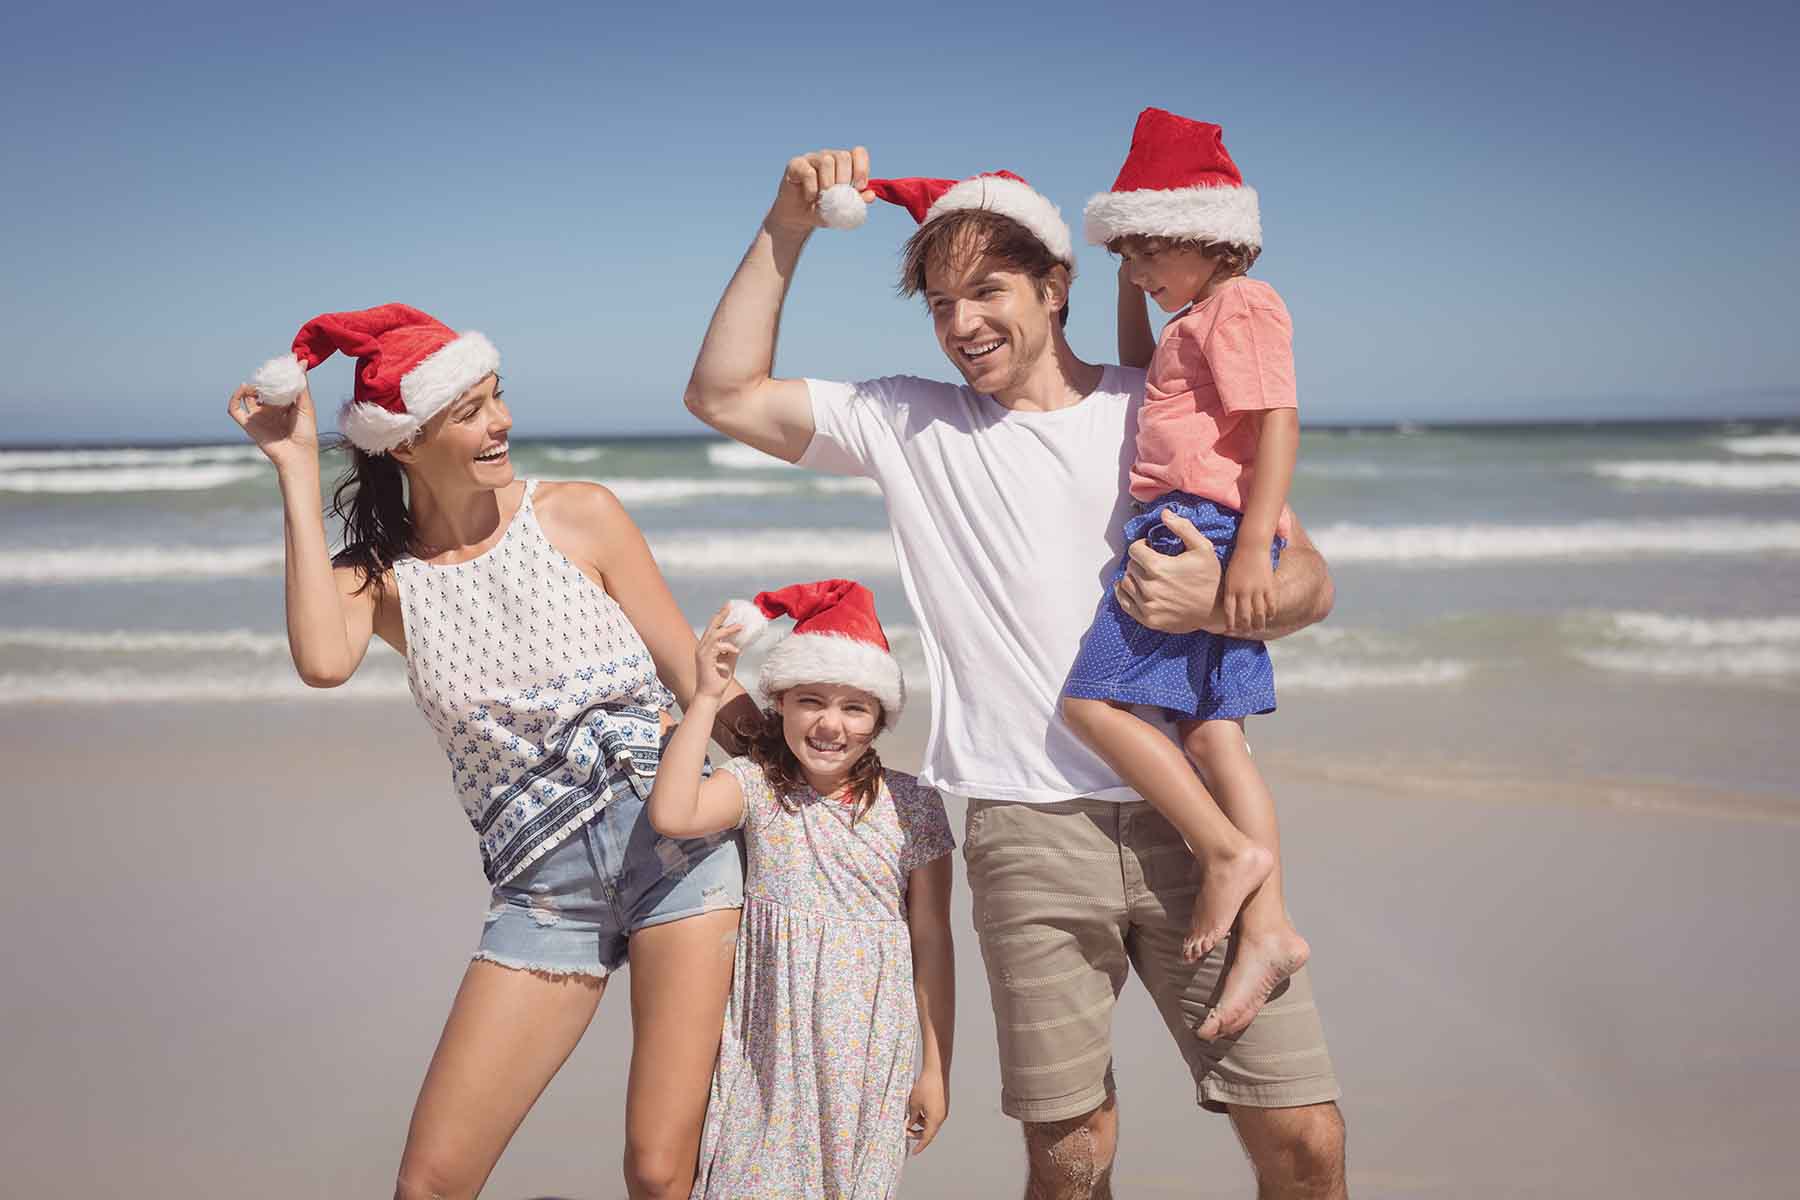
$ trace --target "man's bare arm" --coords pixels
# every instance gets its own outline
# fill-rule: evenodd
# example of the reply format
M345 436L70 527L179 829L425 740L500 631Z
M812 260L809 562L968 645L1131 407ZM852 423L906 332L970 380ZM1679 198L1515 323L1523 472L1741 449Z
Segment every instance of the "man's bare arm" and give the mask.
M687 408L704 422L732 438L790 462L799 461L814 434L810 397L804 379L773 379L772 374L780 317L785 297L805 243L820 222L815 204L822 189L841 182L849 183L868 198L868 152L860 147L853 150L826 150L794 158L787 164L776 199L716 308L683 397Z
M1162 555L1141 540L1131 545L1126 575L1114 591L1124 611L1139 623L1165 632L1184 633L1199 630L1224 634L1226 626L1221 595L1222 571L1210 544L1191 523L1175 514L1165 514L1164 524L1186 542L1189 552L1173 556ZM1266 628L1250 636L1256 641L1281 638L1326 618L1334 605L1334 586L1324 558L1297 520L1275 575L1278 615Z

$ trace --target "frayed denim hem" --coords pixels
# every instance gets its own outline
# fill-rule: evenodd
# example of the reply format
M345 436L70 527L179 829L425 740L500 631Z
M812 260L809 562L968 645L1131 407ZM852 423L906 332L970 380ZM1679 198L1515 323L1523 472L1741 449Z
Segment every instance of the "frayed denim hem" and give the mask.
M471 955L471 962L484 961L512 970L525 971L550 981L559 981L575 978L590 979L603 982L612 971L600 965L570 967L545 965L501 955L485 950L478 950Z

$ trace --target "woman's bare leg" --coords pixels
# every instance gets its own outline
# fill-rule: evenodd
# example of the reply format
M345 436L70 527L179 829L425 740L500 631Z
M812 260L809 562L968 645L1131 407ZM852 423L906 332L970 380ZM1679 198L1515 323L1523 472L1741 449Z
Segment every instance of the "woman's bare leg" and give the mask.
M1306 964L1311 949L1290 921L1282 888L1278 825L1273 797L1252 760L1241 720L1221 719L1181 723L1183 743L1220 807L1237 828L1276 857L1268 877L1244 904L1219 999L1197 1032L1204 1040L1243 1031L1282 981Z
M549 976L476 959L466 971L416 1103L395 1189L397 1199L475 1197L524 1117L588 1028L604 989L604 980L582 975Z
M1170 820L1203 865L1203 874L1184 954L1191 962L1206 956L1229 932L1247 898L1265 881L1274 865L1273 855L1233 823L1217 804L1182 751L1161 732L1126 709L1104 700L1064 697L1061 712L1073 730L1120 775L1123 780Z
M731 979L739 911L728 908L640 930L631 935L629 947L633 1045L626 1100L625 1179L632 1200L659 1200L690 1195Z

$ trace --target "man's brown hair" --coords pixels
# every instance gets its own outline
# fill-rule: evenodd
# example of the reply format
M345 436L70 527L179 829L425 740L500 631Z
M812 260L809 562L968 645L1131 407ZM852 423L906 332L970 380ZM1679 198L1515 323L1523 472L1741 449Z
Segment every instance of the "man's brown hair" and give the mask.
M959 264L987 255L1033 279L1041 295L1046 294L1051 272L1059 266L1067 268L1031 231L1014 219L984 208L955 209L922 225L903 246L899 293L909 298L925 292L928 267ZM1070 307L1066 293L1058 323L1066 327Z
M1106 249L1116 256L1126 249L1136 253L1154 253L1169 249L1191 249L1218 263L1226 278L1245 275L1260 255L1260 248L1242 244L1130 234L1126 234L1106 242Z

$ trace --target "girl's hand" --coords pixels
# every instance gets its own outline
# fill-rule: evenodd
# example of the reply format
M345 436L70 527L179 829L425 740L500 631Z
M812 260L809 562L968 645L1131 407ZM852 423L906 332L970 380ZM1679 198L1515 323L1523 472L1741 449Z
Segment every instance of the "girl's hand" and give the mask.
M710 621L702 635L696 654L696 698L705 697L720 700L735 676L735 666L742 649L729 639L742 631L740 625L723 625L729 608L723 605Z
M907 1137L914 1142L909 1153L916 1155L923 1152L934 1138L947 1116L948 1101L946 1084L941 1071L927 1069L923 1072L911 1090L907 1105Z
M1246 547L1240 544L1233 552L1224 574L1223 599L1228 634L1264 632L1277 614L1274 574L1267 548Z
M298 465L310 465L316 469L318 461L318 438L316 416L308 389L303 389L292 405L265 405L259 402L256 389L249 383L235 389L228 402L228 413L280 471Z

